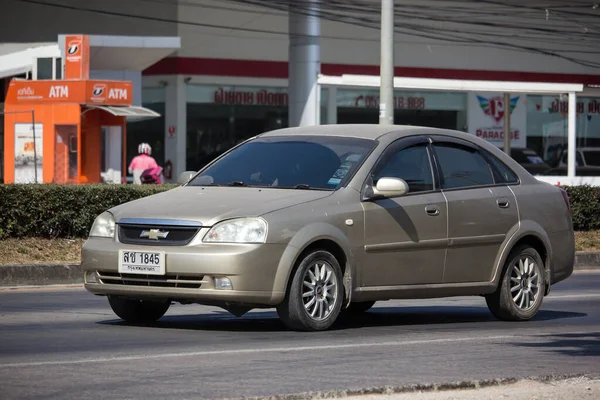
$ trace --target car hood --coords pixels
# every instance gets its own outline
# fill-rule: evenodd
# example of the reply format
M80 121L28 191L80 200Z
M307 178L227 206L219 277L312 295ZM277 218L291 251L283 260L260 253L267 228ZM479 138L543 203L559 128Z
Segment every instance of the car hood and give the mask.
M330 196L333 192L327 191L260 188L244 187L211 187L183 186L171 190L123 204L111 209L117 223L124 218L180 219L199 222L206 226L211 226L224 219L248 216L258 216L281 209Z

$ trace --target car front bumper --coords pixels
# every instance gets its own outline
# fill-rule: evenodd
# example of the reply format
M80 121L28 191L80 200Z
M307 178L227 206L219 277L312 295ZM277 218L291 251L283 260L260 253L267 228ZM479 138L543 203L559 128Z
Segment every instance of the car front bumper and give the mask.
M167 299L184 303L195 303L219 305L223 303L272 306L280 303L284 296L283 292L274 290L274 283L277 270L285 246L277 244L214 244L198 243L185 246L152 246L123 244L114 239L89 238L82 248L82 266L85 288L90 292L97 295L115 295L141 299L146 298ZM137 251L165 251L165 275L124 274L119 273L118 258L120 250ZM227 278L231 283L231 289L220 289L215 286L216 278Z

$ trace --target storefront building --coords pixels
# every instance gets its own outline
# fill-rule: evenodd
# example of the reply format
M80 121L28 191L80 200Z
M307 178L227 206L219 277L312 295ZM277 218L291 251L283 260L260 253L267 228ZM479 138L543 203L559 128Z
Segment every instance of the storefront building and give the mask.
M162 140L173 141L185 131L185 165L181 169L196 170L237 143L262 132L288 126L288 92L286 80L278 78L188 75L153 75L151 67L144 75L143 105L162 113L171 101L175 103L176 115L166 114L165 118L170 119L170 124L163 125L165 120L153 120L146 123L144 132L151 132L156 148L163 148ZM471 133L503 147L503 124L502 95L495 93L471 92L396 90L394 94L395 124L453 129ZM568 100L566 95L542 95L522 93L511 93L511 145L513 157L535 174L566 175L565 154L568 142ZM379 90L371 88L339 88L321 87L320 92L320 124L378 123ZM594 168L600 169L599 153L592 149L600 146L600 96L583 96L578 92L576 119L577 148L591 150L586 152L586 168L577 167L577 176L598 176ZM179 93L157 84L160 81L185 81ZM502 79L502 74L490 78ZM518 149L528 149L533 152L523 152Z
M103 14L78 11L76 0L64 0L75 8L61 11L61 18L51 22L37 15L35 6L20 4L16 13L46 21L42 32L79 30L83 23L96 33L131 35L133 31L151 35L155 32L180 38L181 46L176 52L145 68L141 78L140 105L158 113L161 117L127 124L126 157L128 161L136 155L137 146L141 141L149 143L159 164L173 164L172 180L185 170L196 170L238 142L265 131L294 125L295 116L290 114L290 107L299 101L288 88L299 86L291 71L317 71L326 76L335 77L346 75L378 76L379 72L379 32L376 25L369 27L322 18L294 19L294 13L232 1L198 0L191 2L151 2L132 0L125 13L136 17L115 19ZM555 93L511 92L511 155L534 170L560 177L567 175L566 149L569 142L569 127L574 125L577 166L575 173L580 179L549 179L555 183L600 183L591 177L600 176L596 147L600 147L600 73L598 52L585 52L583 41L563 54L522 49L547 47L558 38L564 41L569 32L535 40L518 35L506 40L507 46L475 45L440 39L423 39L409 33L397 34L394 48L397 77L447 79L457 81L497 81L558 84L582 87L571 92L560 90ZM502 147L504 109L502 92L397 88L395 92L395 123L455 129L477 135ZM371 87L337 87L316 84L317 109L314 124L378 123L379 89ZM489 27L468 27L473 31L480 29L484 43L500 40L491 25L509 24L526 27L529 16L507 12L494 16ZM569 92L575 100L574 124L569 124ZM549 33L555 26L551 12L545 23ZM318 75L303 77L303 84L318 81ZM305 57L306 69L299 68L298 55ZM404 7L417 7L419 2L403 2ZM438 18L445 18L444 6L440 4ZM35 36L27 39L42 41L49 39ZM132 58L125 52L120 54L123 60ZM315 40L302 41L297 38L310 37ZM144 16L135 14L143 7ZM32 29L26 35L36 35Z

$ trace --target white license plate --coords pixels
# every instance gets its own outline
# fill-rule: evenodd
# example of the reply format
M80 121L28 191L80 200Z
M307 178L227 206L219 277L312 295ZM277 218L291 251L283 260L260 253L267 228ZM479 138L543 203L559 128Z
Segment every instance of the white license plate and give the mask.
M119 250L119 273L158 275L165 275L165 252L147 252L139 251Z

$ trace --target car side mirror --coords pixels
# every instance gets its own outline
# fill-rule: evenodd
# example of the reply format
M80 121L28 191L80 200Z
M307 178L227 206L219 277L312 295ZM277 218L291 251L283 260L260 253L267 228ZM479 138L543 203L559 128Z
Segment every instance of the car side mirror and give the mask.
M190 181L190 179L197 173L193 171L185 171L179 175L177 182L179 184L184 184Z
M390 178L384 177L379 179L376 185L373 189L373 193L375 197L386 198L390 198L403 196L409 192L409 188L407 183L403 179L395 178Z

